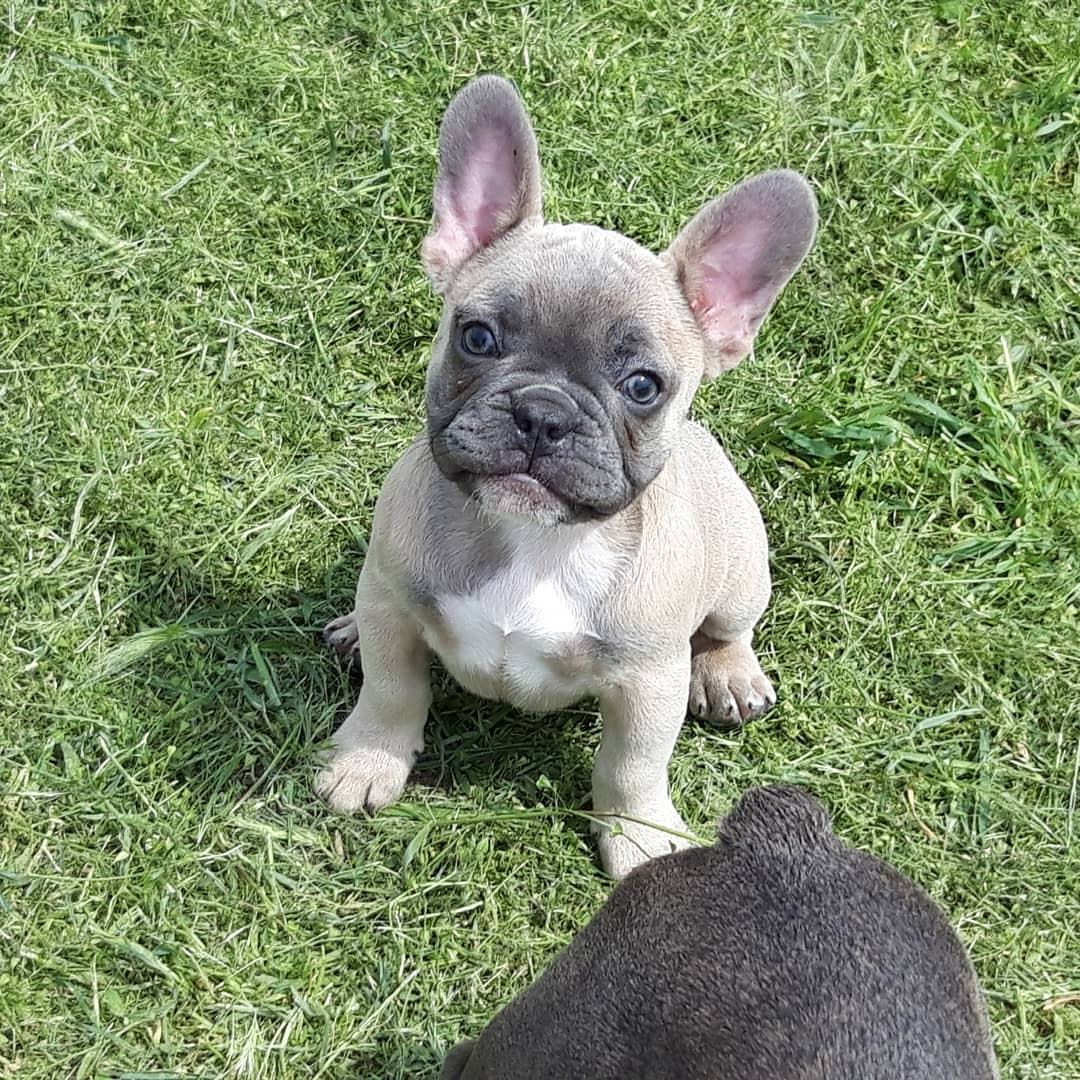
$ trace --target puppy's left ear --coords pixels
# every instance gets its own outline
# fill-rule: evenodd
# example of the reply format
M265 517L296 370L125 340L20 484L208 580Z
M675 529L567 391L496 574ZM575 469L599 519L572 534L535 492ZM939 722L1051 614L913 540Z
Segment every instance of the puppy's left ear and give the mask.
M682 230L663 256L674 266L679 283L707 345L705 377L710 378L737 365L751 350L755 336L779 293L801 263L813 243L817 222L817 201L808 183L796 172L780 169L749 178L721 197L705 205Z
M537 142L529 117L512 83L500 77L486 74L471 81L452 100L441 122L439 141L439 164L434 193L434 222L422 248L423 262L437 292L443 293L458 270L477 253L523 222L541 219L541 181Z
M439 1080L460 1080L464 1075L465 1070L470 1061L473 1049L477 1040L467 1039L454 1046L446 1060Z

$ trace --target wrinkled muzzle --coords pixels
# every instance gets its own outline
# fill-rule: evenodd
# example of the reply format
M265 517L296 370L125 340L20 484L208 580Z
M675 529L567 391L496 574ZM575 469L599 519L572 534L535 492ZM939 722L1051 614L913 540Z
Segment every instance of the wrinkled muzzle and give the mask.
M621 449L611 430L611 424L598 403L570 389L547 383L494 388L471 396L444 426L430 433L432 455L443 474L469 491L497 501L500 492L509 497L512 516L554 517L562 522L607 517L626 507L637 493L624 473Z

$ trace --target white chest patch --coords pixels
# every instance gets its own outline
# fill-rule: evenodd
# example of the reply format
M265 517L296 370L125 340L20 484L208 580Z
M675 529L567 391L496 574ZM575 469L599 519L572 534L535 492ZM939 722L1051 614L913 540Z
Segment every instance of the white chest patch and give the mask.
M429 626L429 643L455 678L471 691L524 708L542 710L563 707L595 691L599 675L600 640L594 612L616 569L617 558L599 538L587 532L560 543L551 530L517 530L509 534L513 557L473 593L441 595L437 603L441 626Z

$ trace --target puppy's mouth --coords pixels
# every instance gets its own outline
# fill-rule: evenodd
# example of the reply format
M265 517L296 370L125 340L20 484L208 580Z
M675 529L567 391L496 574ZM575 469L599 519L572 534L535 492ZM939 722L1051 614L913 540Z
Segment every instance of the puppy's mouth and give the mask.
M526 473L511 473L513 474L491 476L479 478L479 482L510 497L523 500L538 507L564 505L564 500L538 479Z
M526 473L517 472L508 474L476 476L470 478L470 488L484 510L497 516L515 519L526 519L544 524L555 524L563 522L572 516L570 507L566 501L538 479Z

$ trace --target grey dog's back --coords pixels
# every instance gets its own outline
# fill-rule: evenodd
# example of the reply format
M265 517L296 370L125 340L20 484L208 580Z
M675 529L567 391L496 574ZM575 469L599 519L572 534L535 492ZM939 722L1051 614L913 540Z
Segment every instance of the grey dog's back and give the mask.
M688 1080L987 1080L997 1075L982 998L968 956L943 914L921 889L887 865L838 841L822 805L796 788L772 787L750 790L722 823L716 845L656 859L634 871L538 982L503 1010L486 1029L461 1074L465 1080L547 1078L554 1080L638 1080L679 1077Z

